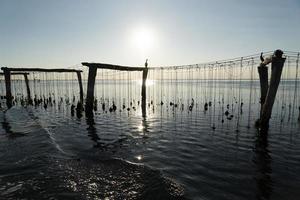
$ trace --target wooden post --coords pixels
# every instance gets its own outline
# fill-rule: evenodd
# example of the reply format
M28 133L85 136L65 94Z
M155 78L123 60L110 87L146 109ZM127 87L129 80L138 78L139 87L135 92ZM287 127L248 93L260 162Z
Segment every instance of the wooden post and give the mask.
M83 104L83 88L82 81L81 72L79 71L75 72L77 73L78 83L79 83L80 97L80 103Z
M145 117L146 117L146 81L147 79L148 69L146 66L144 70L143 68L143 73L142 88L142 93L141 91L142 99L141 105L142 111L142 116Z
M5 81L6 89L6 103L8 108L11 108L12 106L12 101L11 86L11 73L9 69L5 67L2 68L2 69L4 72Z
M261 106L260 112L260 116L261 118L263 108L263 104L264 105L268 90L269 85L268 84L268 68L263 64L261 64L258 68L259 78L260 82L261 94L260 102Z
M270 118L271 118L272 109L275 99L278 87L280 82L283 66L284 66L285 58L279 57L277 56L273 56L272 60L271 77L270 84L265 101L263 107L261 116L260 123L261 128L268 128Z
M91 117L89 116L93 116L93 110L94 96L94 92L95 80L97 72L97 67L95 67L89 66L88 80L87 93L86 102L86 106L85 113L86 111L86 116Z
M24 77L26 86L27 92L28 103L31 104L32 104L32 102L30 90L28 77L26 73L24 73Z

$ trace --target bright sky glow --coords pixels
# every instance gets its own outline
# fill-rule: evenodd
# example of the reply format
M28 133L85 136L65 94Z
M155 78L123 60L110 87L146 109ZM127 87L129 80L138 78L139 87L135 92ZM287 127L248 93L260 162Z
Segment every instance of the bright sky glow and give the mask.
M159 46L158 42L159 38L157 33L158 32L153 29L155 28L145 24L144 25L140 25L132 28L129 32L130 34L128 37L130 44L128 45L132 47L132 51L135 52L139 59L142 61L152 54L156 51L159 51Z
M37 67L68 67L84 62L97 62L110 63L134 66L143 66L146 58L149 58L149 67L158 66L189 64L211 61L242 56L279 48L294 51L299 51L300 43L299 37L300 33L299 21L300 17L300 0L243 0L150 0L116 0L112 1L98 0L60 0L54 1L28 0L24 1L14 0L0 0L0 62L2 66Z
M151 27L139 27L134 30L133 31L131 40L132 40L133 45L137 47L140 50L149 50L154 47L153 46L155 41L155 37L153 31L149 28Z

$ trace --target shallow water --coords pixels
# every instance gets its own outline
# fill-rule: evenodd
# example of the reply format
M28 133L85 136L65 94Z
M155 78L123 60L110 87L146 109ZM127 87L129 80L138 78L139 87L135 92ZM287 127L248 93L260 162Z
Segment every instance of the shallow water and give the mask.
M46 110L42 107L26 107L16 106L5 112L1 112L0 145L0 198L5 199L41 199L45 198L64 199L206 199L300 199L300 124L296 119L298 113L294 112L293 120L288 119L288 110L281 108L281 102L276 104L267 137L262 137L254 126L258 108L257 97L254 93L252 111L247 106L241 113L236 106L229 109L235 116L231 119L227 119L222 112L227 109L218 101L205 112L203 110L203 103L196 97L194 111L188 111L186 102L184 110L167 104L170 99L164 99L164 105L149 103L147 117L142 119L139 107L135 101L136 111L123 109L119 104L116 112L105 112L101 110L101 103L93 119L71 117L70 105L50 106ZM244 104L248 105L247 98L244 96ZM247 88L240 93L247 94Z

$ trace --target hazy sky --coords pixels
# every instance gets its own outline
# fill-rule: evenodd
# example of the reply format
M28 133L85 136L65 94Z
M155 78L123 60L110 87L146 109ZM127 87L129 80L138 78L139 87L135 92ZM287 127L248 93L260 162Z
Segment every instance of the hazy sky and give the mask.
M67 67L78 64L83 61L112 63L126 65L143 65L145 58L150 58L150 66L190 64L242 56L278 48L295 51L300 51L300 0L179 0L77 0L0 0L0 65L5 66L44 67Z

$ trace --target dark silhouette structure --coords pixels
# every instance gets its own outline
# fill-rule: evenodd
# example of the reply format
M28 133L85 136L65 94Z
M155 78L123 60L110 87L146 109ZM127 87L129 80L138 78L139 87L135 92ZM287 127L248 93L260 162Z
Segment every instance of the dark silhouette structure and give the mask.
M260 58L262 62L258 68L259 78L260 78L261 94L261 107L260 118L258 124L260 128L264 129L268 129L269 123L271 116L273 106L278 88L281 78L282 71L284 64L285 60L286 59L282 57L283 53L284 52L280 50L276 50L272 56L268 58L264 59L262 54ZM268 70L266 66L270 63L272 64L271 69L271 74L270 85L268 85Z
M2 67L1 69L3 70L5 78L6 92L6 99L7 107L10 108L12 107L12 103L11 84L11 79L12 71L14 75L17 72L24 74L25 81L27 89L27 93L29 101L32 101L30 94L30 91L27 74L23 72L47 72L66 73L77 73L78 80L79 84L80 98L81 105L83 105L83 90L81 74L82 71L81 70L69 69L58 69L52 68L54 69L38 68L14 68Z
M145 117L146 115L146 83L148 72L148 58L145 63L145 68L143 70L142 85L142 90L141 94L142 98L142 116Z
M97 73L97 69L106 69L124 71L143 71L143 75L142 94L142 104L141 102L142 108L142 110L143 116L146 112L146 87L145 83L147 78L148 69L147 67L148 65L146 60L145 67L146 68L140 67L132 67L115 65L99 63L91 63L83 62L82 65L86 66L89 68L88 79L87 93L86 102L85 108L86 116L90 117L93 116L94 93L95 82Z

